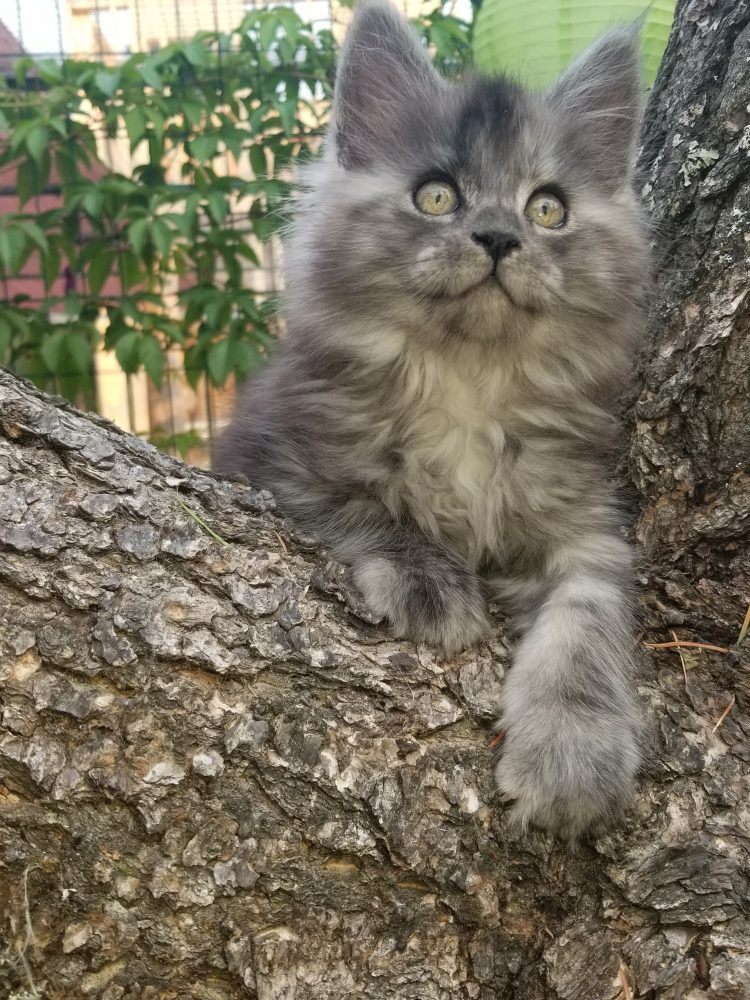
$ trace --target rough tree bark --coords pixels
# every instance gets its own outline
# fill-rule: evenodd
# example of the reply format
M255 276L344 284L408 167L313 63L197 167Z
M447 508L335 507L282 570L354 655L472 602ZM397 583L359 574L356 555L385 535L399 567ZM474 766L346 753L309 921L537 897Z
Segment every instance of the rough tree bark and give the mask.
M673 651L654 653L644 664L642 690L655 733L639 796L622 827L573 854L541 834L516 835L492 789L492 757L484 725L494 712L509 651L500 623L495 641L443 664L429 650L390 640L357 603L343 575L275 518L270 497L189 469L113 428L0 373L0 872L0 995L113 1000L314 1000L554 1000L739 1000L750 995L748 655L696 653L682 665ZM640 523L655 638L665 638L679 615L685 638L735 637L748 595L748 551L742 547L750 506L747 477L736 464L748 456L743 252L748 234L750 10L746 2L697 0L682 4L646 126L647 203L674 234L663 259L632 455L646 506Z
M644 122L641 168L645 183L643 193L657 235L656 268L657 291L650 319L650 343L641 368L642 393L635 406L634 477L644 502L637 534L647 560L654 569L653 581L663 615L678 625L687 622L732 641L750 599L750 218L750 3L746 0L694 0L682 3Z

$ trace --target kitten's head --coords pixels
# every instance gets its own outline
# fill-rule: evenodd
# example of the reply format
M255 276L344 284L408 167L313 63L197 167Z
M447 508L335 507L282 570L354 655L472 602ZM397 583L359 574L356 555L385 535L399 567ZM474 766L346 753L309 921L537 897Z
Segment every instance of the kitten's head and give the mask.
M340 325L341 317L398 326L416 336L447 340L494 340L540 328L561 330L633 314L642 299L645 265L640 220L631 185L641 90L638 34L629 28L610 33L572 65L547 94L530 94L505 77L449 83L437 75L409 24L384 0L360 0L340 61L327 155L312 176L292 252L290 291L294 311L319 309L319 317Z

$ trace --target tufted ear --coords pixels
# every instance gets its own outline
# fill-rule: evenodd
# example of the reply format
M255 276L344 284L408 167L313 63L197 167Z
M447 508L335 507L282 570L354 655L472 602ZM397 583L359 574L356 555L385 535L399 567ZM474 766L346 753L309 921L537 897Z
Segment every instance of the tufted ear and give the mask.
M441 86L441 80L429 61L418 37L406 19L385 0L359 0L340 58L335 88L333 117L335 138L339 160L346 169L363 168L397 153L398 145L413 137L410 132Z
M603 36L568 67L547 95L548 102L555 108L568 114L582 134L593 169L616 180L619 186L632 176L644 88L641 69L640 22L632 26L616 29Z

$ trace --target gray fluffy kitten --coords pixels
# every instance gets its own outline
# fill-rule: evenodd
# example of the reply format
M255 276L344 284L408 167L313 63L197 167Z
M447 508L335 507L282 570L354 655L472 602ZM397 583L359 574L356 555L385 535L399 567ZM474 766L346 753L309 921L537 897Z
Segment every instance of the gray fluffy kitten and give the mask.
M341 56L330 135L324 159L310 171L288 257L287 337L268 369L245 392L219 450L218 468L273 490L283 511L349 565L369 607L389 620L395 632L452 654L488 634L487 588L507 599L523 632L506 683L499 728L507 732L496 779L520 819L572 837L611 818L627 799L639 761L639 713L631 680L631 552L618 533L617 511L606 475L615 426L613 408L642 326L648 262L632 178L641 86L637 32L627 29L610 33L572 66L547 95L529 94L504 77L450 83L436 75L410 26L384 0L361 0Z

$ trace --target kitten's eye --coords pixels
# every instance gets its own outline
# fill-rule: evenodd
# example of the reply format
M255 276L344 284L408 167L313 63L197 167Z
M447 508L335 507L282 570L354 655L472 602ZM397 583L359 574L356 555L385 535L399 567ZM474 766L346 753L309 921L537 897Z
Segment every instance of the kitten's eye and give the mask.
M555 195L550 192L538 192L529 199L525 211L526 216L535 224L548 229L561 227L566 221L567 213L563 202Z
M458 206L459 200L457 190L447 181L432 180L421 185L414 194L414 201L417 208L425 214L435 216L443 216L452 213Z

